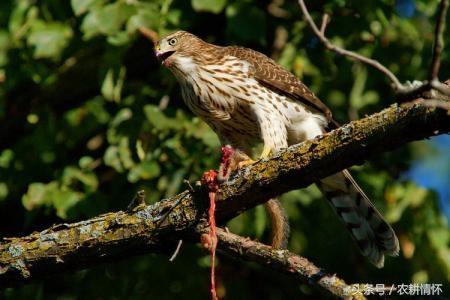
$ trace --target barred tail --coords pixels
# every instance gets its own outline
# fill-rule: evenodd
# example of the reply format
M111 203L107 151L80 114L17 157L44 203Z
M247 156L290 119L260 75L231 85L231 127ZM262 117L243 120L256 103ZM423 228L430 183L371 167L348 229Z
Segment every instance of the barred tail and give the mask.
M369 261L379 268L384 267L384 254L392 256L397 256L399 251L399 243L394 231L377 210L351 176L347 169L339 173L335 174L320 181L319 186L336 212L343 221L357 243L362 253L368 257Z
M287 246L288 239L290 231L289 225L286 214L280 202L276 199L271 199L265 203L265 207L268 214L271 220L272 230L271 237L272 243L272 247L280 249L285 249Z

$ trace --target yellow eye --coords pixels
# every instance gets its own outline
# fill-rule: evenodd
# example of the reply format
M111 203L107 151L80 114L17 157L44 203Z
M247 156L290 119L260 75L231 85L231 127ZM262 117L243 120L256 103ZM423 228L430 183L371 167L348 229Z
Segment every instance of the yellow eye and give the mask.
M173 46L176 45L177 41L177 39L176 38L172 38L168 41L169 45Z

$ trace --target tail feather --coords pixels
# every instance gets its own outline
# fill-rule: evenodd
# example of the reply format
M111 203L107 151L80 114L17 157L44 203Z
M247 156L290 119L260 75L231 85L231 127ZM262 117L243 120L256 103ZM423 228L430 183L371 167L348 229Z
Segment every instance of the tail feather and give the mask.
M384 255L397 256L399 251L399 243L394 231L377 210L354 180L348 171L344 171L328 177L321 180L319 186L336 212L343 221L355 240L363 254L376 266L380 268L384 266Z
M272 228L271 227L272 234L271 232L272 247L279 249L285 249L287 246L290 229L289 224L287 220L287 216L279 200L275 199L271 199L265 203L265 207L268 214L271 220L271 224Z

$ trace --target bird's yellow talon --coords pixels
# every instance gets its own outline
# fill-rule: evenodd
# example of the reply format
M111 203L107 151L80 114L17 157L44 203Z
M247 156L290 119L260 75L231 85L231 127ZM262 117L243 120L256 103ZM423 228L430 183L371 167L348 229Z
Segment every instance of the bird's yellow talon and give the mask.
M264 146L263 150L260 156L260 159L264 159L270 157L272 152L272 149L268 147Z
M238 163L238 168L240 169L250 165L256 162L257 161L255 161L251 159L247 159L247 160L242 161Z

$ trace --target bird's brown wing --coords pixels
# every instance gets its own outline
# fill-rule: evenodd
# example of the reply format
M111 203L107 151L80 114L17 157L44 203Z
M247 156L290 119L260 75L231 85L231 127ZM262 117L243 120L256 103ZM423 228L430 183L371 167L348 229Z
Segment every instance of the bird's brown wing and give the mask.
M299 101L311 108L316 110L325 115L329 122L334 124L335 123L332 119L332 115L330 109L321 101L298 79L291 73L279 65L274 61L262 53L246 48L234 46L223 47L223 55L230 55L249 62L253 67L252 74L257 81L268 88L288 97Z

